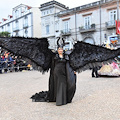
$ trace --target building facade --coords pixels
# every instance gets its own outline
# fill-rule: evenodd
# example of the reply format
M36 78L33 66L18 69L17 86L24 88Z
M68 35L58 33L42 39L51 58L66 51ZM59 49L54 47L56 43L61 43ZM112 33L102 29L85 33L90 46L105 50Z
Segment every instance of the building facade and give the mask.
M41 13L37 7L36 8L32 7L22 4L19 5L12 9L12 15L8 15L8 18L7 19L3 18L1 23L0 24L0 32L4 32L6 31L10 33L11 35L11 36L32 37L37 37L37 38L41 37Z
M117 39L116 31L115 20L117 20L119 11L118 13L117 1L115 0L103 0L99 1L88 4L70 9L62 10L55 12L51 15L51 14L44 16L44 9L46 12L50 10L51 8L43 6L42 9L40 9L42 13L43 14L41 19L42 23L42 30L44 30L43 34L42 32L42 37L50 37L50 35L52 36L50 41L51 47L56 48L55 46L57 37L59 36L63 36L65 40L69 43L66 47L67 48L71 49L76 41L83 41L89 43L98 45L102 45L103 43L110 42L111 39ZM56 1L51 1L50 3L55 2ZM48 22L51 25L49 26L48 27ZM48 20L45 20L45 16L46 18ZM46 4L47 5L48 3L45 3L44 5ZM51 29L48 28L51 27ZM53 24L52 22L53 20ZM46 34L45 32L46 30Z
M69 8L64 5L58 2L53 0L53 1L48 2L43 4L42 3L40 7L41 15L41 25L42 33L42 37L47 37L49 41L50 45L51 50L52 49L55 49L56 47L56 42L57 38L56 34L56 30L59 30L59 18L57 22L55 19L56 19L55 14L60 12L61 11L67 10Z

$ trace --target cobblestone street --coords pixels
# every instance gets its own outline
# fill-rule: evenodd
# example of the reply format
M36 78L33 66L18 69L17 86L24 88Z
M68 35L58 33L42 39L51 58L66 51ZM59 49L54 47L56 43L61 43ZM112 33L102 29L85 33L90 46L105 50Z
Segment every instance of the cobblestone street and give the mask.
M46 91L48 88L48 83L49 73L45 73L44 75L36 71L26 72L11 73L3 74L0 75L0 120L120 120L120 78L116 77L108 78L109 77L93 78L91 76L91 71L88 70L77 75L77 88L75 96L72 103L62 106L56 106L55 103L34 102L33 103L31 99L28 99L35 93L41 91Z

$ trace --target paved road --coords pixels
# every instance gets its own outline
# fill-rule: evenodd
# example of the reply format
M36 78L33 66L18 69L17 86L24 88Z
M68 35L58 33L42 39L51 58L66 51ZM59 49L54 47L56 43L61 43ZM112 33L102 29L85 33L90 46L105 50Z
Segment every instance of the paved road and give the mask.
M0 75L0 120L120 120L120 78L91 78L91 71L86 71L81 73L77 75L77 90L74 98L72 103L62 106L56 106L55 103L33 102L29 99L31 95L35 93L43 90L47 90L49 73L47 73L44 75L36 71L32 71L32 72L11 73L5 74Z

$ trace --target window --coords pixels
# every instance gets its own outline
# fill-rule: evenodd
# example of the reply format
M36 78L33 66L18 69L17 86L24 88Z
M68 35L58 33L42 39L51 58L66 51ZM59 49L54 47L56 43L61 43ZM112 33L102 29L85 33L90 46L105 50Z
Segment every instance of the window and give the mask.
M19 23L17 19L16 22L16 28L19 28Z
M63 26L64 24L63 28L64 26L63 32L66 32L64 33L69 32L69 21L64 21Z
M28 18L29 17L25 16L24 21L24 27L27 27L28 25Z
M2 33L4 29L4 28L2 25Z
M45 16L45 11L44 14Z
M42 16L44 16L44 12L42 12Z
M25 37L28 37L28 31L29 30L25 29Z
M52 13L52 9L51 8L50 13Z
M19 36L19 34L20 33L16 32L16 36Z
M8 30L6 31L10 32L10 24L8 22L7 28L8 26Z
M25 16L25 23L28 23L28 18L29 17Z
M117 10L113 10L109 12L109 25L115 25L115 20L117 20Z
M59 30L59 22L57 20L55 23L55 29L56 31Z
M25 9L23 6L21 9L21 15L24 15Z
M46 34L49 34L49 25L46 25Z
M87 29L91 28L91 16L86 16L88 17L84 17L84 28Z
M17 10L16 9L15 14L16 18L20 17L19 16L19 11Z
M29 11L28 10L28 7L25 7L25 12Z

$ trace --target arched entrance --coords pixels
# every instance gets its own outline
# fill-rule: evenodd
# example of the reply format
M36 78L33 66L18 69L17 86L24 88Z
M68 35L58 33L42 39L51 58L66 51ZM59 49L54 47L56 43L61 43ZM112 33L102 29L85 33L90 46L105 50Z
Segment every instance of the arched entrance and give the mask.
M95 41L92 39L94 38L88 37L83 40L83 41L87 43L94 44L95 44Z

